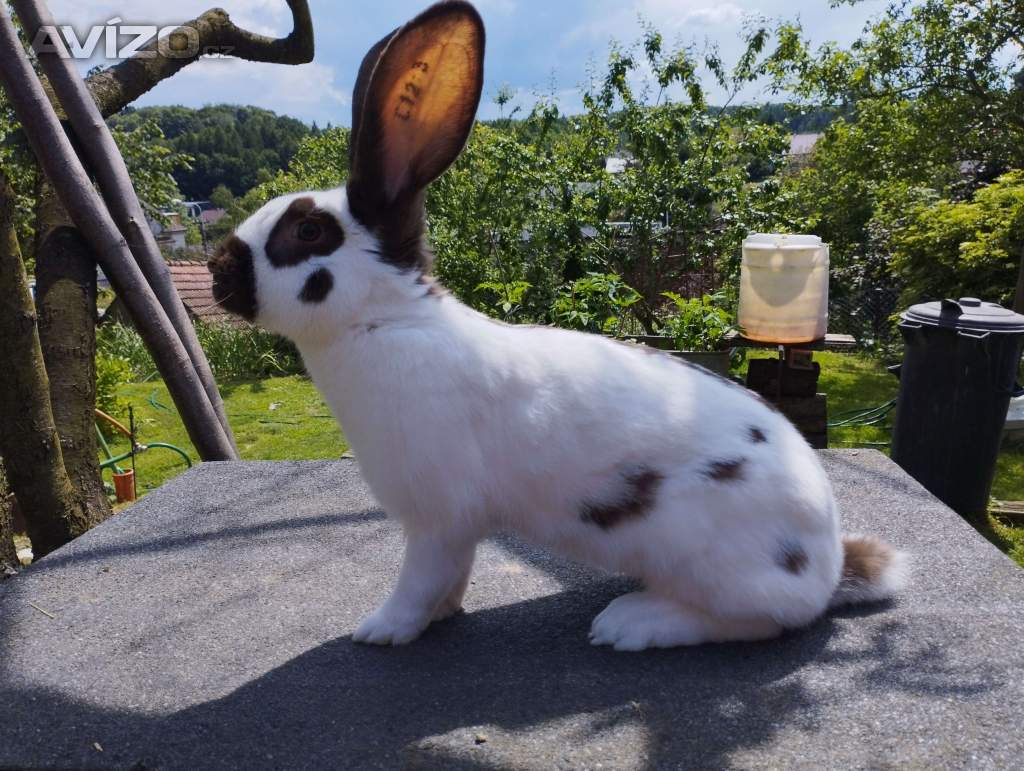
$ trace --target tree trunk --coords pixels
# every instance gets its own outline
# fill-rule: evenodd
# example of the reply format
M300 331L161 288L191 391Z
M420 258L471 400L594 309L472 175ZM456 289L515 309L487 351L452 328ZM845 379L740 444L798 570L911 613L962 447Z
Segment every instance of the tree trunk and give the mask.
M65 467L81 506L86 510L91 524L98 524L112 514L101 480L95 428L96 373L95 366L96 263L90 249L63 210L48 184L44 183L39 190L36 223L36 303L41 347L49 382L50 403L60 440Z
M12 574L19 564L13 539L12 512L13 497L7 483L2 460L0 458L0 581Z
M35 554L42 557L90 528L89 515L78 503L66 471L49 401L49 387L37 331L35 310L14 228L14 196L6 178L0 177L0 306L5 310L0 316L0 359L5 371L0 380L0 454L4 457L10 486L16 495L27 523Z
M106 204L118 228L127 241L131 252L183 344L237 459L237 450L216 383L191 321L172 282L169 269L149 228L125 162L87 86L73 61L55 53L39 52L37 61L49 79L49 84L64 110L78 140L79 154L95 176ZM54 28L55 22L41 0L11 0L26 29Z
M186 350L146 280L67 138L18 38L17 32L5 6L0 5L0 79L39 164L48 177L66 209L93 248L105 271L128 310L166 383L191 440L203 460L232 460L238 456L224 430Z
M1013 310L1018 313L1024 314L1024 244L1021 245L1021 257L1017 281Z

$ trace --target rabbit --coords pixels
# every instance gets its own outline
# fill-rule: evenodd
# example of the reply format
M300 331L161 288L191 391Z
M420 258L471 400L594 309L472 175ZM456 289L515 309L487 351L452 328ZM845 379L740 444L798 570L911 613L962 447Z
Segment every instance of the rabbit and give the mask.
M592 622L590 642L626 650L769 638L812 622L832 606L890 598L902 583L904 555L877 538L839 535L837 504L817 456L787 419L742 386L662 353L595 335L548 327L503 324L463 305L430 276L431 255L425 243L424 189L458 158L472 129L482 89L485 34L481 17L467 1L439 2L374 45L360 66L354 90L349 179L340 189L284 195L269 202L238 227L209 261L215 298L226 310L294 340L315 383L340 422L373 495L405 531L405 557L393 592L352 634L359 643L401 645L416 639L430 624L460 611L479 540L509 530L581 563L640 579L644 588L614 599Z

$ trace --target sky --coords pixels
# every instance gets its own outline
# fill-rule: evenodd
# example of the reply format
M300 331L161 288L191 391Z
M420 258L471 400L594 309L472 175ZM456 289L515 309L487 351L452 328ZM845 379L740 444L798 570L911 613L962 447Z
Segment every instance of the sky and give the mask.
M512 103L528 110L538 93L555 94L565 114L580 110L579 87L587 81L588 65L604 63L612 40L629 45L641 35L640 18L655 25L667 41L702 46L707 42L717 43L726 64L734 62L742 50L741 34L745 24L754 18L800 20L812 41L850 43L870 17L883 11L885 0L867 0L854 6L829 7L828 0L475 0L488 31L484 91L479 116L483 120L499 116L494 97L503 85L517 94ZM376 0L370 2L310 0L316 36L316 55L309 65L291 66L208 58L192 64L138 100L136 106L178 104L194 107L217 103L252 104L312 123L350 125L351 91L358 65L370 45L426 7L426 0ZM51 0L50 8L57 23L72 25L84 41L90 26L121 18L120 24L172 25L184 22L219 4L240 27L278 37L291 31L291 15L284 0L137 0ZM759 101L757 91L743 93L743 101ZM721 101L724 95L711 91L711 102ZM97 58L81 64L83 68L102 62Z

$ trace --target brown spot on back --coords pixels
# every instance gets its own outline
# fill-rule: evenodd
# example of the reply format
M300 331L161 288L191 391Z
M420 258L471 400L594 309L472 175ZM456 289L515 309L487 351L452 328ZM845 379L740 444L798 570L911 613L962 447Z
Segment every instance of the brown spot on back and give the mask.
M276 223L268 238L265 248L268 259L274 267L284 267L296 265L312 257L330 255L344 244L344 232L338 220L330 213L318 208L311 197L303 196L292 201ZM314 239L306 240L299 237L300 227L304 225L312 225L319 229L319 236Z
M759 428L752 425L749 429L750 440L754 443L763 443L767 442L767 438L764 432Z
M711 463L704 473L710 479L717 481L737 481L743 479L743 470L746 459L723 460L719 460Z
M664 478L661 473L648 467L641 467L622 476L623 487L616 499L611 501L598 503L586 501L580 507L580 517L583 522L597 525L604 530L610 529L629 519L635 519L646 515L654 505L658 487Z
M809 560L806 552L799 543L791 542L783 542L780 546L780 551L777 558L778 564L785 570L794 575L799 575L807 566Z

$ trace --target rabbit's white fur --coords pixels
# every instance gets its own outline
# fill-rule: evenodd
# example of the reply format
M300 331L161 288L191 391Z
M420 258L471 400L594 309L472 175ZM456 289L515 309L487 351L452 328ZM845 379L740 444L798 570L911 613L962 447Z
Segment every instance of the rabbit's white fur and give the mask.
M405 560L394 594L355 631L356 641L402 644L416 638L430 622L460 608L477 541L508 528L584 563L641 578L647 590L616 599L593 623L592 640L625 649L768 637L811 622L829 606L840 580L844 554L832 490L815 453L786 419L737 385L665 356L597 336L544 327L503 325L468 308L450 296L429 295L416 271L403 272L379 260L377 240L349 213L344 189L305 194L341 222L346 240L337 252L285 268L270 266L263 248L275 223L295 195L271 201L236 231L252 249L259 323L294 339L314 380L343 427L371 490L386 510L400 520L408 539ZM580 517L584 502L615 501L621 494L624 469L647 467L662 475L650 511L605 530ZM322 303L300 304L295 300L309 275L322 266L335 273L334 289ZM742 463L736 478L713 479L707 471L718 461ZM780 551L789 544L807 560L797 571L780 565ZM894 564L885 571L885 595L893 590ZM755 428L764 441L751 440Z

